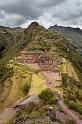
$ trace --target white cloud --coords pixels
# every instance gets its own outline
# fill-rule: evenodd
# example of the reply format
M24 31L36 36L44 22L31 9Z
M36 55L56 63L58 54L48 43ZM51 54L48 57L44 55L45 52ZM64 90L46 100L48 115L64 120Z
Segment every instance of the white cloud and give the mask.
M82 13L82 0L34 0L13 0L15 1L9 0L0 0L0 24L10 26L19 26L26 27L33 21L38 21L38 22L46 27L48 27L55 24L70 26L79 27L77 26L81 27Z

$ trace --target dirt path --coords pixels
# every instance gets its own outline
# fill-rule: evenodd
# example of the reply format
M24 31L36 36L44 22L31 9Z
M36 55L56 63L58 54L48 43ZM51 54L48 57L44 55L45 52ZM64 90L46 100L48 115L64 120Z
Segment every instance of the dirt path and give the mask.
M62 99L58 98L57 100L59 105L62 107L64 112L70 116L75 120L76 124L82 124L82 120L80 120L80 118L73 112L65 105ZM52 73L46 72L42 72L42 73L44 76L47 82L48 87L53 91L54 91L57 92L59 94L57 91L55 91L54 86L53 85L58 82L55 82L54 78L54 74ZM59 77L58 76L58 78L59 78Z
M41 72L44 77L45 78L47 83L46 82L47 87L51 89L51 90L57 92L62 98L63 92L63 91L61 87L62 83L61 73L56 73L48 71L43 71Z
M58 104L62 107L63 107L63 111L73 118L76 122L78 124L82 124L82 120L80 120L80 118L74 113L64 104L63 100L58 100Z
M16 113L16 109L14 107L12 108L7 108L0 116L0 124L4 124L5 123L9 120L13 118L13 117ZM63 111L73 118L76 122L78 124L82 124L82 120L80 120L80 118L74 113L64 104L63 100L62 100L58 98L57 100L59 105L63 108ZM54 74L49 72L42 72L42 73L44 76L47 82L48 87L52 90L55 91L54 86L52 86L56 83L54 78ZM29 103L29 102L33 102L38 103L39 102L39 98L38 95L34 95L27 97L23 100L21 101L17 104L16 103L16 107L21 106L23 106Z
M13 118L16 113L16 111L15 107L16 107L21 106L23 106L29 103L29 102L33 102L38 103L40 99L39 99L38 95L34 95L30 96L21 101L17 104L15 105L16 106L11 108L6 108L6 109L0 116L0 124L4 124L5 123L11 119Z
M0 116L0 124L4 124L5 123L9 120L13 118L13 117L16 113L16 110L13 108L6 108L6 109Z
M22 101L17 104L16 106L22 106L26 105L30 102L33 102L37 104L40 100L38 96L39 95L33 95L29 97L28 97Z

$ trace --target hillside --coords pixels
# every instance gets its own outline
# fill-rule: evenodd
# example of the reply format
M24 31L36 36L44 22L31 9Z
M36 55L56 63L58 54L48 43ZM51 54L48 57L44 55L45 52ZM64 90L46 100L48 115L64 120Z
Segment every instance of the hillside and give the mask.
M16 38L16 42L12 45L11 46L1 58L0 63L0 113L2 113L2 115L2 119L4 114L2 112L4 111L7 118L7 112L5 112L6 108L10 108L16 105L16 107L18 106L17 112L15 116L14 120L10 120L10 124L28 123L29 121L29 124L36 123L40 120L39 124L44 123L45 119L47 123L52 124L55 122L48 119L52 116L48 115L49 107L54 107L56 112L57 117L55 119L57 123L61 124L70 124L75 121L79 121L80 122L82 111L82 107L81 103L82 99L81 93L82 95L82 58L78 51L76 49L70 42L70 41L60 34L56 32L48 30L42 26L40 26L37 22L33 22L28 28L24 29L21 33L22 34L18 33L16 34L21 34ZM35 96L32 103L32 101L27 106L27 102L29 102L29 99L32 100L31 96L36 95L40 95L38 94L43 95L41 97L45 99L45 100L40 99L39 103L36 103L36 101L37 97ZM45 93L50 97L52 98L46 99L46 95L44 95ZM40 54L38 58L33 56L39 55L37 54ZM29 64L29 59L33 59L31 64L31 60ZM9 109L10 113L12 113L12 109ZM34 62L35 58L38 61ZM71 119L70 117L70 112L72 117ZM72 111L70 109L76 110L71 112ZM44 68L43 70L44 66L45 64L45 70ZM20 60L22 61L18 61L18 59ZM21 103L21 99L22 97L22 101ZM38 118L35 117L38 116ZM16 108L15 111L16 113ZM76 111L77 113L74 112ZM79 124L81 123L76 123Z
M72 44L78 52L82 55L82 30L79 28L66 27L62 26L55 25L53 26L52 26L48 29L55 31L56 31L63 35L70 40L71 40Z
M38 23L33 23L26 29L25 29L17 40L17 43L10 48L5 55L5 57L1 60L0 64L3 63L4 65L4 61L8 61L9 59L14 57L15 56L19 53L20 53L21 50L25 48L29 51L35 51L40 50L46 52L51 52L55 53L56 52L62 56L63 56L69 59L74 63L75 63L75 67L76 65L80 71L81 69L81 55L80 57L78 50L77 52L75 48L70 42L70 41L65 38L61 35L56 32L50 31L49 31L43 27L41 25L40 27Z
M13 28L0 26L0 60L2 56L3 58L3 56L8 49L13 46L16 42L17 37L21 35L19 34L24 30L21 28Z

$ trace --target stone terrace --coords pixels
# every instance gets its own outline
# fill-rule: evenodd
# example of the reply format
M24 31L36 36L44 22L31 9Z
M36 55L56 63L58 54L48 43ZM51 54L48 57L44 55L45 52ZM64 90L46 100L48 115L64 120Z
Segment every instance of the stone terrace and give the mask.
M42 72L43 71L48 71L59 72L58 64L59 66L61 62L61 57L53 55L48 55L42 52L32 52L22 51L20 56L17 57L17 61L18 63L29 64L36 64L36 62L39 66Z

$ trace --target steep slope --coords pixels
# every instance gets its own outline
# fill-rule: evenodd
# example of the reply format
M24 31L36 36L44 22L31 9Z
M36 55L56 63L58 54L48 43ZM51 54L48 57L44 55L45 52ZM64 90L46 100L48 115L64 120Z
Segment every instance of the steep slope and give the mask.
M70 40L71 40L71 43L78 52L82 55L82 30L79 28L66 27L62 26L54 25L55 26L52 26L48 29L55 31L56 31L63 35Z
M35 37L39 32L41 29L39 26L39 24L35 23L33 24L23 31L19 37L18 36L15 42L16 42L16 43L8 49L8 50L4 56L4 57L1 58L0 64L5 64L6 63L12 58L18 55L22 49L24 49L29 43L33 41Z
M13 46L16 42L17 37L18 37L23 30L22 28L12 28L0 26L0 60L2 56L3 58L3 56L8 49Z
M38 74L39 73L38 70L34 69L33 68L26 65L21 65L14 63L14 61L13 60L12 64L13 65L9 64L10 59L15 60L13 59L21 55L21 51L35 52L38 51L49 54L50 55L51 54L60 56L65 59L67 63L62 62L62 65L61 64L60 67L62 75L62 84L61 88L64 92L64 94L63 98L67 104L70 100L74 100L77 102L81 102L82 99L80 94L82 90L81 80L82 76L81 77L82 69L82 62L81 64L82 59L81 56L74 46L73 46L69 40L68 40L63 36L56 32L48 30L41 26L36 22L33 22L28 28L24 30L18 38L17 38L15 43L12 47L8 49L4 56L4 57L1 58L0 63L0 95L1 103L0 107L2 108L3 107L4 108L12 106L16 101L22 97L23 97L23 83L27 81L28 83L29 81L29 85L32 84L30 91L30 94L34 94L36 92L43 91L41 90L45 89L45 81L46 80L42 79L42 75ZM53 88L54 85L49 83L49 77L50 73L46 73L48 82L49 86ZM63 70L65 69L61 69L61 66L67 66L66 67L66 72ZM39 84L37 84L35 88L35 85L37 83ZM53 76L53 75L54 74L50 75ZM61 87L57 86L58 87L60 88ZM14 91L14 95L13 93ZM17 94L18 92L18 96Z
M33 22L28 28L23 31L18 39L17 39L15 44L10 48L8 50L4 56L0 61L0 69L1 67L0 76L0 80L6 79L11 72L7 73L6 73L5 68L3 72L2 69L3 71L3 66L5 66L9 61L10 60L19 55L21 51L21 50L25 49L23 50L32 51L37 51L37 50L49 53L55 54L63 57L67 59L71 62L75 69L76 68L78 73L78 77L80 78L81 81L82 65L82 59L78 52L77 52L75 48L70 42L70 41L65 38L61 35L56 32L52 31L50 31L41 26L36 22ZM8 72L8 68L7 71Z
M33 23L26 29L24 31L17 40L17 41L8 51L5 56L0 62L0 64L4 64L4 62L6 62L11 58L15 57L18 53L20 53L21 50L25 48L30 51L39 50L46 52L51 52L55 53L56 52L61 55L68 58L69 60L76 64L74 65L76 66L80 69L78 70L82 70L80 66L81 62L81 57L78 53L75 48L70 42L70 41L65 38L61 35L56 32L50 31L39 25L39 24L35 22Z

